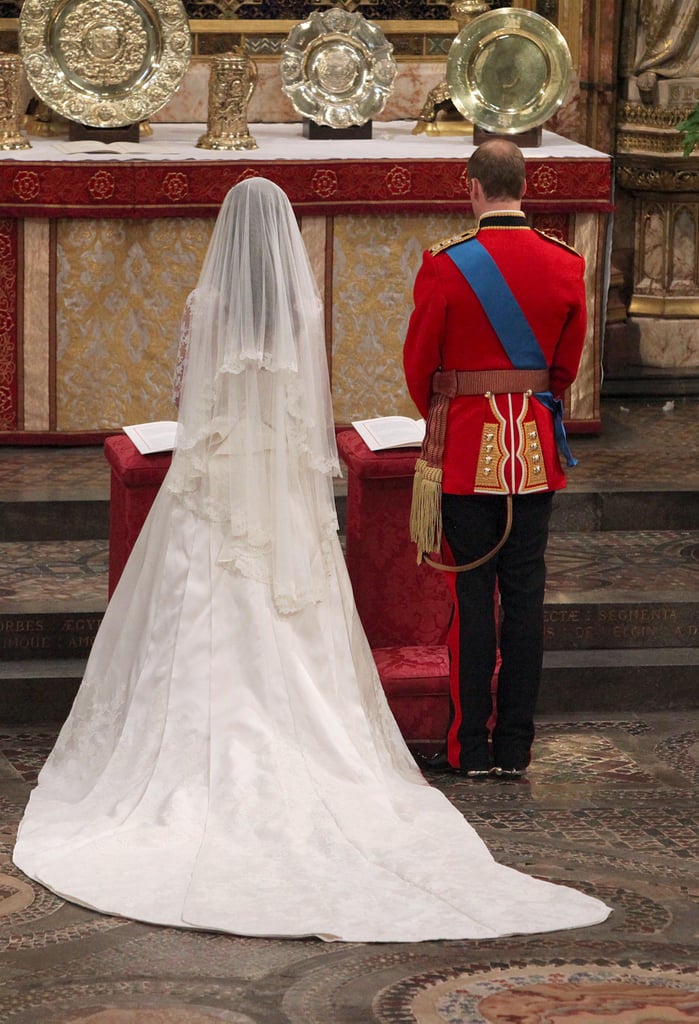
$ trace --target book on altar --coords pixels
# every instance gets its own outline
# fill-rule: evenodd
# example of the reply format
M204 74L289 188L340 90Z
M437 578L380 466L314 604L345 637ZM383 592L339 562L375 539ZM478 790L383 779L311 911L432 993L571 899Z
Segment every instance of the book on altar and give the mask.
M177 431L177 421L156 421L145 423L123 426L123 431L130 439L140 453L144 455L170 451L175 448Z
M394 448L413 447L421 447L425 434L425 419L416 420L403 416L387 416L352 422L352 425L372 451Z
M149 140L145 143L124 141L118 142L106 142L99 140L72 140L70 141L56 141L50 144L58 150L66 154L109 154L128 155L135 158L141 157L145 159L154 154L166 155L178 153L181 149L174 145Z

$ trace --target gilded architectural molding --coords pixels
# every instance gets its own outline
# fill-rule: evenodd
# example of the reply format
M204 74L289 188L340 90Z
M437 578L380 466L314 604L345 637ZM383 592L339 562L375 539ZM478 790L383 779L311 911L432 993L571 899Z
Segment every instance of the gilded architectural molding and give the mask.
M692 106L674 107L652 106L628 102L620 105L618 115L618 121L621 126L628 127L641 127L662 129L675 128L678 123L688 117L692 110Z
M629 191L660 193L693 193L699 191L699 159L688 158L670 163L641 163L637 161L627 163L620 159L616 169L616 179L618 184Z

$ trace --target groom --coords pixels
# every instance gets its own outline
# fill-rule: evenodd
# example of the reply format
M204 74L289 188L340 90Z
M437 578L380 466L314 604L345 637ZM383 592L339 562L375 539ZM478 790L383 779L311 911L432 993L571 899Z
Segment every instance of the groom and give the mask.
M428 427L417 468L411 525L419 560L444 545L443 558L459 566L477 566L448 575L455 604L449 635L451 708L445 750L430 760L430 767L476 778L522 776L530 762L543 653L544 560L553 494L567 484L558 451L573 465L562 422L562 396L577 374L586 331L585 263L581 255L558 239L531 229L520 206L526 188L525 163L521 150L509 140L493 137L477 148L468 162L470 196L477 228L435 244L425 254L414 284L414 305L404 346L404 369L409 392ZM499 645L492 601L497 586L501 600L500 657L494 729L488 730L493 708L491 685Z

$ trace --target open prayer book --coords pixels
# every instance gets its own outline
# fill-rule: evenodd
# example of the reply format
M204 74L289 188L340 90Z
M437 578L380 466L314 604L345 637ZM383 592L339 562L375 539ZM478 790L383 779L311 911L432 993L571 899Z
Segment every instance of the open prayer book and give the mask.
M176 442L177 426L177 421L156 421L126 426L122 428L125 434L129 437L140 453L145 455L174 450Z
M425 419L416 420L403 416L387 416L351 422L371 451L394 448L409 447L420 447L425 436Z

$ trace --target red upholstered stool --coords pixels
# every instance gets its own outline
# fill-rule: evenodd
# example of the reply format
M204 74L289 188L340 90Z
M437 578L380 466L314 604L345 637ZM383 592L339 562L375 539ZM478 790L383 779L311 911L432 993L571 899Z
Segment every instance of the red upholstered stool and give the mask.
M104 447L105 455L111 467L110 502L109 571L109 597L113 592L161 484L169 468L172 456L170 452L142 456L127 435L120 434L107 438Z
M338 433L338 448L347 468L347 502L346 559L360 618L367 634L391 709L406 740L412 743L442 743L446 734L449 710L447 632L453 602L444 575L424 565L417 566L415 548L409 538L409 518L414 468L419 449L394 449L372 453L354 429Z
M373 654L387 699L405 741L424 747L441 746L446 736L449 720L448 680L449 674L449 659L446 643L441 645L401 646L374 649Z

